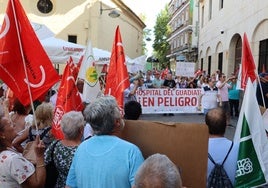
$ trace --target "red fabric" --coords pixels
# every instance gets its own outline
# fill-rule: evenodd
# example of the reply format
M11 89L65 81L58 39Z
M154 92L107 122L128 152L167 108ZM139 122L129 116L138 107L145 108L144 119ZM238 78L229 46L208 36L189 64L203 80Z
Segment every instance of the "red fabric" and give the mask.
M167 74L168 74L169 70L167 67L165 70L161 72L161 79L165 79Z
M56 139L63 139L63 134L60 127L60 122L64 114L70 111L82 111L84 107L79 93L75 82L76 81L79 69L78 68L73 62L72 58L71 57L64 70L64 71L58 93L54 115L52 129L52 133Z
M109 68L106 80L105 93L105 94L109 94L115 97L120 108L123 109L124 99L123 94L124 90L128 88L130 85L129 76L127 70L124 51L123 47L122 42L119 26L117 26L111 55Z
M22 104L26 106L31 103L24 66L24 62L27 71L30 89L33 101L52 87L59 79L59 77L47 55L39 41L19 1L20 0L9 0L4 21L0 33L0 77L11 89Z
M199 69L195 71L195 76L198 76L202 74L202 71L203 70Z
M241 80L241 88L244 89L245 89L248 77L249 78L250 78L253 83L256 79L256 75L255 71L256 69L254 61L252 54L247 37L246 33L245 32L243 38L242 55L242 63Z
M84 56L85 55L81 56L78 63L77 62L78 71L80 69Z

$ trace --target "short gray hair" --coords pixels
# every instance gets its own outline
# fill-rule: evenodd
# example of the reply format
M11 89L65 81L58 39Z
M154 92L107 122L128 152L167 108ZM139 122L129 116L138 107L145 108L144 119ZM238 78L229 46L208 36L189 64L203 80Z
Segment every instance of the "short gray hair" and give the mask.
M137 171L135 178L135 188L156 187L159 183L162 188L180 188L182 187L182 183L180 174L176 166L166 155L158 154L154 154L147 158Z
M80 112L75 111L71 111L66 113L62 116L62 119L60 123L62 131L65 137L65 138L70 139L70 140L75 139L78 137L81 130L81 128L83 128L85 124L84 118L82 113Z
M90 124L94 131L94 134L99 135L107 135L111 134L114 128L115 122L115 121L121 117L120 111L118 107L117 103L114 97L112 96L103 96L98 98L87 106L84 111L85 120Z

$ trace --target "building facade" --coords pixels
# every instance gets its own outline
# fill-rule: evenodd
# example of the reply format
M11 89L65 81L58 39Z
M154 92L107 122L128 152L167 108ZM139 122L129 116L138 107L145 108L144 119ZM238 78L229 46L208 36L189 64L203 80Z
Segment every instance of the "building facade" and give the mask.
M252 1L238 0L199 0L199 17L200 23L199 32L199 68L206 70L209 75L217 70L220 70L226 74L229 75L238 71L239 65L241 63L242 49L242 42L244 33L246 33L252 52L256 66L260 72L262 68L268 69L268 1L257 0L253 2Z
M21 3L30 21L45 25L54 33L56 37L67 41L72 42L86 46L88 40L91 40L92 46L105 50L111 51L115 33L115 28L119 25L126 55L131 58L135 58L142 55L143 30L145 26L144 22L128 7L120 0L77 0L73 1L59 0L20 0ZM0 1L0 23L2 23L8 1ZM120 17L112 18L111 11L115 10L120 13Z
M172 65L179 61L193 62L197 62L198 48L197 50L198 44L198 7L196 7L196 1L192 0L171 0L169 4L168 10L171 16L169 23L171 27L171 36L167 39L170 45L170 54L166 57L169 57Z

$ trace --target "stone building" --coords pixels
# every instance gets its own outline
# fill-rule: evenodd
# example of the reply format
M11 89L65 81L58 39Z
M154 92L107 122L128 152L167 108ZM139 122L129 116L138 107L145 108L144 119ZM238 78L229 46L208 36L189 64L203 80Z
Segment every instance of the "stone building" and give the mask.
M119 25L126 55L131 58L135 58L142 55L143 31L145 24L123 1L119 0L77 0L73 1L67 0L20 0L21 3L30 21L33 22L46 25L55 35L55 37L71 42L86 46L88 40L91 40L92 46L105 50L111 51L115 33L115 28ZM2 22L7 6L8 0L2 0L0 3L0 25Z
M197 12L198 8L196 6L196 1L190 0L171 0L168 7L169 14L171 15L171 20L170 18L169 24L171 27L171 33L168 39L167 39L170 45L170 54L166 57L170 57L171 66L180 61L193 62L197 62L198 48L198 16Z
M256 66L260 72L263 66L268 71L268 1L263 1L259 0L253 1L235 0L199 0L199 19L200 23L199 32L199 68L205 70L210 74L219 69L220 70L229 76L232 72L237 72L239 65L241 62L243 35L246 33L252 52Z

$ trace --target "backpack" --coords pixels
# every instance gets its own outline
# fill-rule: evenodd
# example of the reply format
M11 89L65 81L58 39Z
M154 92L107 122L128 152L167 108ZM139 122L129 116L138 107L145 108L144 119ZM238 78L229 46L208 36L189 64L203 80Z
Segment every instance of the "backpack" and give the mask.
M208 152L208 157L214 165L215 165L210 174L208 178L207 184L207 188L233 188L233 187L232 183L227 174L223 166L233 146L233 141L229 150L222 163L223 164L219 164L215 162L209 153Z
M45 186L43 187L48 188L52 188L56 186L54 185L56 185L59 174L59 173L54 163L54 156L53 158L54 154L53 155L56 144L60 141L58 139L56 142L54 142L51 148L51 156L52 160L46 165L46 177Z

